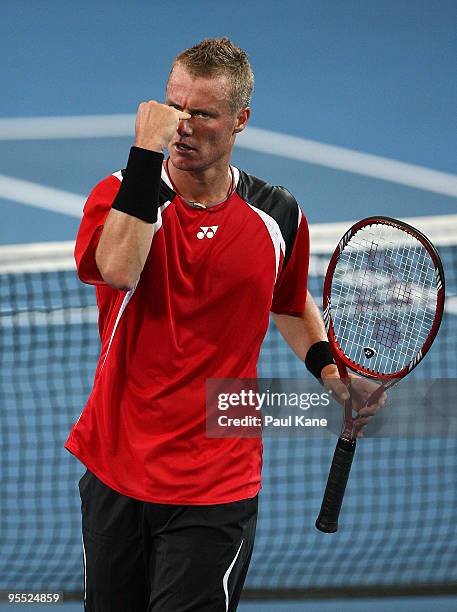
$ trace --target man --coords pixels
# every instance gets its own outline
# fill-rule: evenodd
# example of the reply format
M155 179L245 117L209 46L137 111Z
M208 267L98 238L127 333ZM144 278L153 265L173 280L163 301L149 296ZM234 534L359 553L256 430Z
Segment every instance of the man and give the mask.
M308 236L307 223L296 201L285 189L272 186L229 165L236 135L246 128L254 77L246 54L225 38L206 40L176 57L167 84L165 105L151 100L138 106L134 142L125 173L117 172L97 185L87 201L74 252L81 281L96 285L102 348L91 395L65 446L89 468L80 482L85 570L85 610L135 612L236 611L251 556L254 539L261 466L261 442L258 438L212 439L205 436L205 382L207 378L252 378L271 312L280 331L301 359L342 398L347 394L331 358L321 317L311 298L307 298ZM163 150L169 150L169 158L164 162Z

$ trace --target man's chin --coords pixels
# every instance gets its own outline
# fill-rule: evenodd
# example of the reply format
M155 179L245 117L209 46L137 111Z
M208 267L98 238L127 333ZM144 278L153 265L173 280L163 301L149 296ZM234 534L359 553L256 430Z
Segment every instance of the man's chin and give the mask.
M177 169L181 171L189 171L194 170L196 169L196 165L188 162L182 161L175 161L171 158L170 160L175 169Z
M201 166L201 161L186 155L181 155L173 151L169 151L169 157L170 161L176 169L184 171L190 171L199 169Z

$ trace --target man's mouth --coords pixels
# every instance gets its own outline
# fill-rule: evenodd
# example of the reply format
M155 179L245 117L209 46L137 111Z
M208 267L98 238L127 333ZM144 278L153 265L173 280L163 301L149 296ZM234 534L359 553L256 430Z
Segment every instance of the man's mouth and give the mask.
M175 149L180 152L187 152L195 150L194 148L184 143L180 142L174 144Z

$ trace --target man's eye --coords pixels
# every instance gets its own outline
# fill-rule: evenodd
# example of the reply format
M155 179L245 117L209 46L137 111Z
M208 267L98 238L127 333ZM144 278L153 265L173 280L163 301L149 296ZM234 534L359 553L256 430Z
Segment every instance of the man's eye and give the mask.
M210 116L206 113L201 111L198 112L195 112L193 115L198 117L207 118Z

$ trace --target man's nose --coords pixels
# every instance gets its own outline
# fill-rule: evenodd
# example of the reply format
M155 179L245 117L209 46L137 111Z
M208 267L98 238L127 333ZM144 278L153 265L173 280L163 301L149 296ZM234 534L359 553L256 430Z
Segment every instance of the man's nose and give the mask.
M189 119L183 119L179 121L177 131L180 136L189 135L190 135L192 131Z

